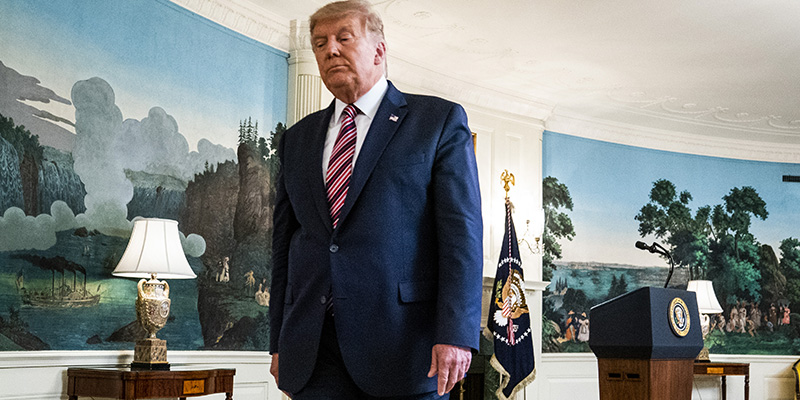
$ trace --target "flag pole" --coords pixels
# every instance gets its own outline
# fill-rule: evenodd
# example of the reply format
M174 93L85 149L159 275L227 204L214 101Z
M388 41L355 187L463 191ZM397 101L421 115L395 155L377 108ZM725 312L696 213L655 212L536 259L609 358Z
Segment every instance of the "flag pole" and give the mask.
M530 310L526 301L522 264L511 212L513 207L508 194L511 185L515 185L515 176L504 169L501 175L505 196L505 231L490 300L486 334L493 342L494 351L489 364L501 375L496 394L498 400L513 400L519 392L523 392L525 386L536 378Z

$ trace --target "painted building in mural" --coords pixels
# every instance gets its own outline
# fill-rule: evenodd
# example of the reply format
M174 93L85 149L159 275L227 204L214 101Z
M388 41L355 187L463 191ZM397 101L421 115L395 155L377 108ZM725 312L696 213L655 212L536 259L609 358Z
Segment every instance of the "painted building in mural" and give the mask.
M135 321L136 282L110 275L125 248L135 217L156 217L178 220L185 252L198 279L170 281L174 294L170 321L158 335L170 342L170 349L211 349L266 350L269 334L267 313L273 183L278 165L273 149L284 129L287 83L287 55L212 23L169 3L157 0L131 3L43 2L7 2L0 5L4 53L0 62L0 225L0 350L126 349L144 332Z

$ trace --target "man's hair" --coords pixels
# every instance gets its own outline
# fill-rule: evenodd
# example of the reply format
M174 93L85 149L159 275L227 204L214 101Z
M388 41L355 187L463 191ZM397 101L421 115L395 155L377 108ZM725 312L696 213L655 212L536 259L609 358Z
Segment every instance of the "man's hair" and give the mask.
M366 31L377 36L380 40L385 40L383 29L383 23L380 15L376 12L368 1L364 0L345 0L330 3L322 7L309 17L310 31L312 34L317 23L326 20L334 20L343 18L354 15L360 18L365 27Z

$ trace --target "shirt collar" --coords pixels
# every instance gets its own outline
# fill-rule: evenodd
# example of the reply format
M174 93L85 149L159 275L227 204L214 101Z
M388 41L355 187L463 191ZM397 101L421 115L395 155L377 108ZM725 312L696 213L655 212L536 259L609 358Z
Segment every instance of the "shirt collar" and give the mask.
M388 82L384 76L381 76L380 78L370 90L356 101L354 104L362 114L367 116L371 119L373 119L385 94L388 89ZM335 109L334 116L336 116L335 121L338 121L343 111L347 104L338 99L335 99Z

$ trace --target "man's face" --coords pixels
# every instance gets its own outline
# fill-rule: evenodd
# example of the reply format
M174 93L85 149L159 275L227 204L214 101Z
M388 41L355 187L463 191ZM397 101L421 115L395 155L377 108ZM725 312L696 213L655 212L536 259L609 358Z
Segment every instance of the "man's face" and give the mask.
M385 44L374 35L367 33L360 19L354 15L337 20L326 20L320 21L315 25L312 37L312 46L318 65L322 80L334 96L347 103L354 102L371 88L383 72L383 61L385 54Z

